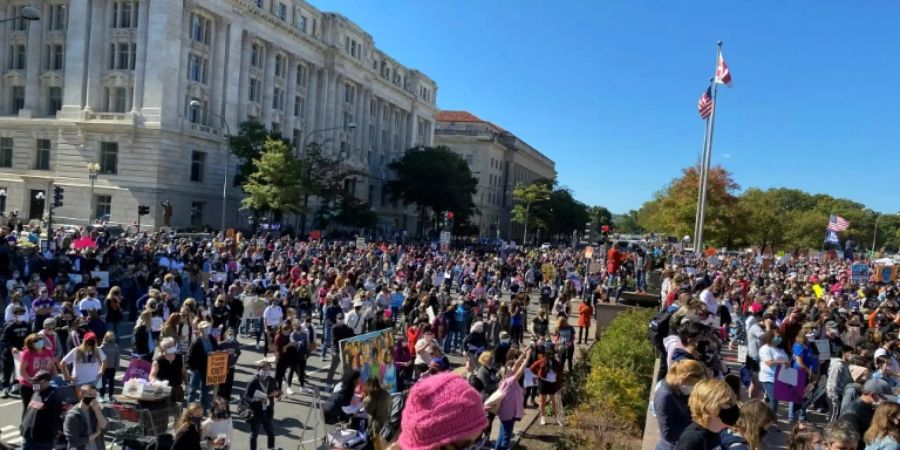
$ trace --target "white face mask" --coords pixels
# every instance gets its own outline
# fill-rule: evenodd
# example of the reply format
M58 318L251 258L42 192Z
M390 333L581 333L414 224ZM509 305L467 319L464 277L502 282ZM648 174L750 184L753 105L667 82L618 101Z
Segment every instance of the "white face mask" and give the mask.
M683 395L688 396L692 393L693 387L693 385L681 385L680 387L679 385L679 390Z

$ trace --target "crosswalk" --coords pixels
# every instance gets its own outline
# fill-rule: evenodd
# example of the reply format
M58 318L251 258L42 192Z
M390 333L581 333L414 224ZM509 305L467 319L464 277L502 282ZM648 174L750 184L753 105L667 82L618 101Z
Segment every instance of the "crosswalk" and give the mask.
M20 434L19 427L14 425L8 425L0 427L0 443L16 446L22 445L22 438Z

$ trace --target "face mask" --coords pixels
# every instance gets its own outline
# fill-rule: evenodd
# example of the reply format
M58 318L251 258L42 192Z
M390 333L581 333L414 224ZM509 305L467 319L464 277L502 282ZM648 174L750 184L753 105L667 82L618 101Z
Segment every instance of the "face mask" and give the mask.
M37 340L39 341L35 341L34 344L33 344L36 349L42 349L44 346L44 341L42 340Z
M807 340L811 341L815 339L815 334L813 333L808 333L810 334L806 334L805 336Z
M704 354L705 354L708 346L708 342L704 341L701 341L696 344L696 349L699 353Z
M692 393L693 385L681 385L680 387L679 385L679 390L683 395L688 396Z
M191 417L191 420L194 425L198 427L200 427L202 421L202 417L198 417L194 416L195 417Z
M736 405L732 405L731 407L721 410L720 411L718 417L725 425L730 426L734 426L737 422L740 417L740 408Z
M87 406L92 405L90 404L94 401L94 397L82 397L82 402Z
M781 345L782 343L782 337L780 336L776 336L773 340L773 345L776 346L776 347Z
M762 427L759 429L759 438L762 439L765 437L769 429Z
M260 370L259 372L259 376L264 378L269 376L270 375L270 371L268 370Z

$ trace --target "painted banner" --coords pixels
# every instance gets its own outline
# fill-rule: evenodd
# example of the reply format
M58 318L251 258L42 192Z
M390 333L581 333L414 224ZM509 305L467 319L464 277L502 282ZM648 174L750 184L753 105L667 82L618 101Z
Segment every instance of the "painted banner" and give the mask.
M353 369L360 372L359 389L372 376L377 377L381 383L382 387L391 393L397 392L397 375L393 360L394 335L392 329L386 329L349 338L340 341L340 355L343 366L344 374Z
M129 363L122 382L126 382L133 378L136 378L145 380L149 380L149 375L152 367L150 362L147 361L140 358L132 358Z

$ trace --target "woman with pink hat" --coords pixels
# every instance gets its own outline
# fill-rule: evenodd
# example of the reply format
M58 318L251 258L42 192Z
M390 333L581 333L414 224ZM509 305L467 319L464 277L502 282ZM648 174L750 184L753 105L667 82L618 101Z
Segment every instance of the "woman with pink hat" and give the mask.
M400 440L390 446L389 450L435 450L443 448L466 449L478 443L480 436L488 424L481 395L463 378L451 373L441 373L423 379L412 387L402 414Z

